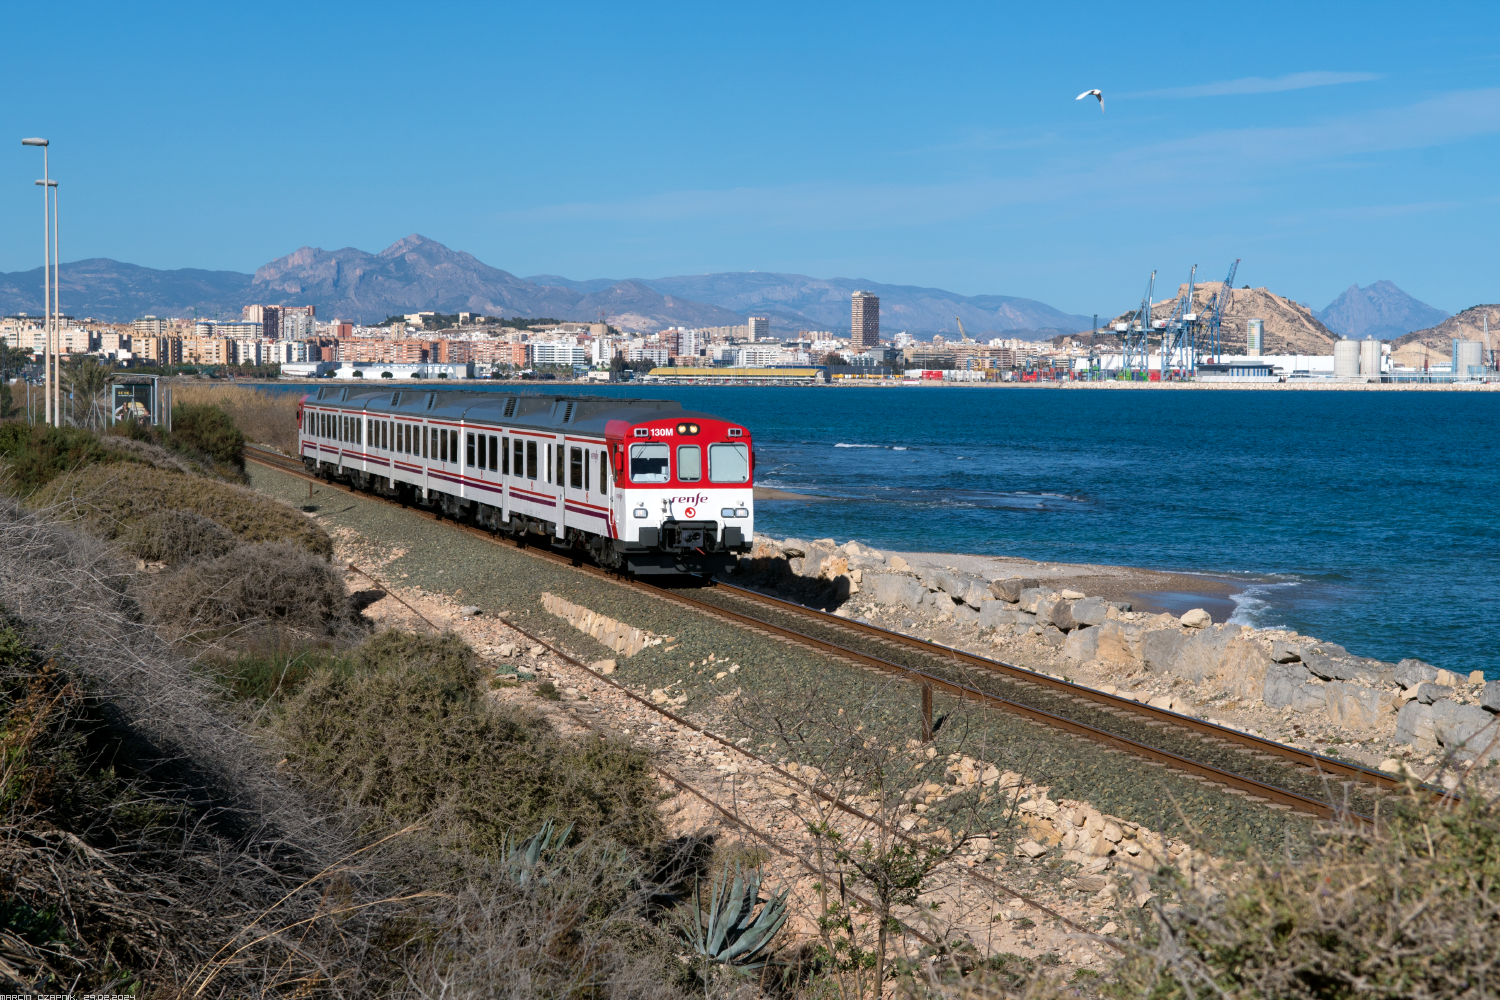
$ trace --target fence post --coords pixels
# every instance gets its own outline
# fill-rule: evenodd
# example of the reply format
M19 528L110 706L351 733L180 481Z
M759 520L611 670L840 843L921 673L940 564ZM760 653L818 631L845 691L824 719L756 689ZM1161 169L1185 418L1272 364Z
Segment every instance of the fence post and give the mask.
M922 742L927 743L933 739L933 690L931 685L923 682L922 689L921 709L922 719Z

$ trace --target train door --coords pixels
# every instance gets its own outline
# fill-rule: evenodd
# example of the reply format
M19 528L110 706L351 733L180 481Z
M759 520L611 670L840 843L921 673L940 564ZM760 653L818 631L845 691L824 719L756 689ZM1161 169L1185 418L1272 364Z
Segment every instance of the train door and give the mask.
M564 495L566 499L566 514L568 525L590 533L599 533L600 528L592 514L592 503L589 486L593 483L589 464L592 449L582 442L565 439L563 445L565 450L564 477Z

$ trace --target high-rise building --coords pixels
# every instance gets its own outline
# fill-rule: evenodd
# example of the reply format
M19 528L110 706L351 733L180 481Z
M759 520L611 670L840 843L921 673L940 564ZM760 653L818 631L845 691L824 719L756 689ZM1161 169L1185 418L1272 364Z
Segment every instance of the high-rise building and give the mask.
M865 350L879 346L879 297L863 291L855 291L852 298L850 350Z
M148 315L134 321L133 327L135 332L147 336L154 336L158 337L166 335L171 325L170 320L159 318L153 315Z
M749 338L751 342L769 339L770 335L769 324L769 317L755 316L749 316L748 321Z
M264 338L273 340L280 339L280 322L282 307L275 305L261 305L257 304L242 307L242 320L246 322L261 323Z

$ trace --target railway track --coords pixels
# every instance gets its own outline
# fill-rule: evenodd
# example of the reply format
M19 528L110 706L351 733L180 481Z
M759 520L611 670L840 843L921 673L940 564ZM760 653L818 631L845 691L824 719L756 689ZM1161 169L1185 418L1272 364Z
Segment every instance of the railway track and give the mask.
M1021 667L830 614L733 585L711 582L695 595L626 578L584 562L582 558L516 542L473 526L447 521L450 526L497 544L504 544L722 620L771 635L870 669L1093 741L1106 751L1127 753L1249 801L1311 817L1371 816L1377 796L1406 787L1404 783L1385 773L1288 746L1250 734L1078 685ZM385 499L308 474L299 461L269 452L247 449L247 460L308 480L377 500Z

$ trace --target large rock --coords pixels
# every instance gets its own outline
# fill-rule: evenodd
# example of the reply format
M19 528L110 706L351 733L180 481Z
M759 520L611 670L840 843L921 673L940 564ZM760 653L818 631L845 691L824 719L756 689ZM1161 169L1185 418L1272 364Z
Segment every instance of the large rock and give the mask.
M1326 713L1332 722L1349 729L1361 730L1375 728L1387 718L1392 704L1391 695L1380 690L1348 682L1334 681L1323 686Z
M1013 577L1007 579L991 581L988 588L991 594L997 599L1012 603L1018 602L1023 590L1039 587L1038 582L1035 578Z
M1266 671L1262 694L1262 699L1268 707L1277 708L1288 707L1297 712L1309 712L1323 707L1325 700L1323 686L1316 683L1310 671L1303 664L1273 664Z
M981 577L948 570L939 570L926 575L922 582L930 589L944 592L955 600L977 608L981 602L991 597L987 584Z
M1166 673L1172 670L1181 654L1188 637L1177 628L1152 630L1145 633L1142 642L1142 661L1146 669L1154 673Z
M1276 663L1300 662L1302 650L1300 646L1283 640L1274 640L1272 646L1270 657Z
M1431 682L1423 682L1416 687L1416 700L1422 704L1432 704L1440 700L1448 698L1453 692L1452 687Z
M1098 627L1099 633L1096 657L1101 663L1118 668L1135 669L1141 666L1143 653L1143 630L1134 625L1109 620Z
M1238 628L1223 626L1209 626L1187 635L1175 659L1166 669L1170 672L1197 684L1218 674L1229 642L1239 635Z
M923 605L929 608L933 613L938 614L945 612L951 612L954 608L956 603L950 595L940 592L929 592L923 600Z
M1212 624L1212 618L1206 610L1197 608L1184 613L1180 620L1184 627L1193 628L1202 628Z
M1450 700L1443 699L1426 706L1414 700L1408 701L1398 714L1395 740L1408 743L1420 749L1431 749L1438 745L1458 759L1466 762L1482 755L1488 760L1500 755L1495 751L1500 738L1495 716L1477 706L1461 705Z
M863 577L862 589L868 589L876 602L891 606L903 606L913 610L919 610L927 593L926 589L912 577L904 574L868 574Z
M954 604L952 610L955 621L960 624L968 625L977 623L979 618L979 611L964 604Z
M1394 741L1408 744L1423 750L1434 749L1437 745L1435 732L1433 726L1432 707L1413 700L1406 703L1398 713Z
M1045 625L1053 625L1063 632L1070 631L1077 626L1071 612L1072 602L1064 599L1056 594L1038 601L1036 610L1038 622Z
M1074 621L1081 626L1094 626L1101 625L1107 618L1109 603L1102 598L1095 596L1076 601L1073 605L1071 611Z
M1482 691L1480 704L1484 708L1494 712L1500 712L1500 681L1487 681Z
M1029 624L1034 621L1033 617L1010 606L1002 601L994 600L981 603L978 612L978 625L982 628L991 628L1025 622Z
M1439 669L1416 658L1404 658L1396 665L1393 679L1404 688L1413 688L1424 682L1436 681Z
M1260 699L1263 694L1266 671L1273 665L1273 660L1259 643L1252 640L1236 638L1227 644L1214 679L1215 683L1223 690L1241 700L1252 701Z
M1033 613L1037 613L1039 603L1046 598L1053 596L1055 592L1051 588L1043 587L1031 587L1021 591L1019 605L1022 609Z
M1318 643L1302 648L1301 660L1313 674L1326 680L1355 680L1367 683L1378 683L1389 678L1391 668L1379 661L1352 655L1342 646L1331 643Z
M1101 629L1096 627L1080 627L1069 633L1063 645L1063 653L1066 658L1075 663L1084 663L1097 658Z

